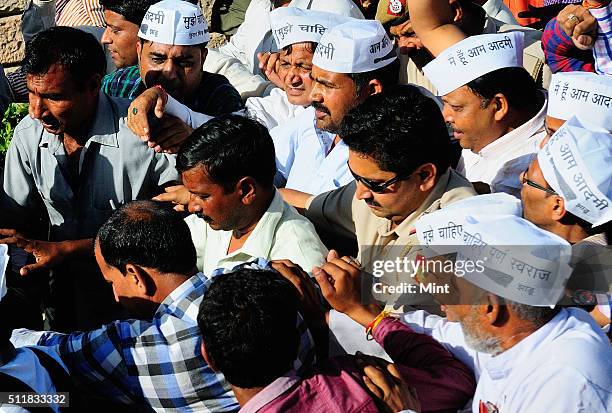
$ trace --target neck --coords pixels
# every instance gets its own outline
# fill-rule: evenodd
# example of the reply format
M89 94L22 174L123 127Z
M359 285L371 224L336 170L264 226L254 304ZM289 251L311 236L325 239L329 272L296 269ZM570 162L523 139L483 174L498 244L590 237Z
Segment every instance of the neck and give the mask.
M548 227L544 227L542 228L559 236L564 239L571 244L577 243L583 240L589 236L585 229L575 224L569 225L565 225L556 221L555 220L554 224Z
M274 191L269 191L263 190L262 194L261 201L256 200L253 205L252 212L249 217L245 219L245 223L238 228L233 230L232 234L233 238L238 239L244 238L249 236L255 228L262 217L269 207L274 197Z
M546 324L557 314L555 313L542 322L538 324L521 320L515 321L503 335L500 341L500 345L504 352L506 351L522 341Z
M249 401L265 388L264 387L246 388L242 388L232 385L231 386L232 390L240 406L244 407L247 402Z
M152 297L151 301L152 301L159 305L175 290L187 280L190 276L184 274L172 273L165 273L156 277L155 283L156 285L156 289Z

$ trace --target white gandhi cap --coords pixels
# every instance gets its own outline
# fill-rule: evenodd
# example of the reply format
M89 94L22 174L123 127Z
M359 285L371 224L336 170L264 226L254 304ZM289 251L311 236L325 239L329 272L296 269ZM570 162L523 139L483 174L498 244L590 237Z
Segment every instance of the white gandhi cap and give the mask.
M180 0L164 0L150 6L144 17L139 30L138 36L143 39L158 43L169 45L182 45L187 46L204 44L210 40L210 36L206 20L199 6Z
M502 212L515 212L515 201L509 195L506 206L504 200L495 199L491 202L484 199L478 210L473 203L478 197L457 202L447 207L421 217L415 225L419 242L426 247L423 251L427 259L437 255L456 254L456 260L465 263L476 263L469 268L466 265L463 277L469 282L487 291L512 301L533 306L555 306L564 293L564 287L572 271L569 262L571 255L571 245L556 235L541 229L515 214L495 214L496 210Z
M538 153L537 159L545 179L550 186L564 199L566 210L576 216L590 223L595 227L606 223L612 220L612 134L606 132L589 130L582 124L580 119L572 117L556 131L546 144Z
M523 67L524 34L520 32L507 32L498 34L487 34L471 36L449 47L423 68L425 74L437 89L440 95L445 95L474 80L481 76L499 69L513 67Z
M372 71L386 66L398 58L392 41L388 36L381 23L375 20L353 20L334 27L323 35L314 53L313 64L325 70L336 73L360 73Z

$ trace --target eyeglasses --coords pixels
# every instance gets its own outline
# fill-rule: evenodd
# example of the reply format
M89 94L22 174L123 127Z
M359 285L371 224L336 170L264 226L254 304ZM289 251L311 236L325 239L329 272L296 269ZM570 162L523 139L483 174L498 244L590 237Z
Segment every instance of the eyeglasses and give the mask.
M526 184L532 187L543 191L549 194L554 195L558 195L553 189L545 187L527 178L527 170L522 174L521 181L522 184Z
M386 181L382 182L377 182L367 179L356 174L349 166L348 168L355 180L362 183L369 190L374 193L383 193L388 187L397 182L409 178L412 174L406 176L398 175Z

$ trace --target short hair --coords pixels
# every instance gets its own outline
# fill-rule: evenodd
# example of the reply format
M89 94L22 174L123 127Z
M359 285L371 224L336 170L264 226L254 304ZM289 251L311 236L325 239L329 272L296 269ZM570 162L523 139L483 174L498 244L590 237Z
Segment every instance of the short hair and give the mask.
M561 306L556 306L553 308L546 306L533 306L519 303L506 299L502 299L505 303L520 320L528 322L539 328L547 323L551 319L561 310Z
M201 166L206 167L206 172L212 181L224 187L226 191L231 192L238 181L242 178L247 176L251 177L264 187L272 187L276 169L274 145L267 128L255 120L243 116L230 114L217 117L202 125L193 132L182 145L178 153L176 167L179 173Z
M348 74L355 84L356 92L359 93L364 87L368 85L371 80L379 80L384 89L392 88L398 85L399 81L400 63L398 57L392 61L392 62L381 68L366 72L360 73L354 73ZM397 53L395 49L390 53Z
M138 26L140 26L145 15L150 6L158 2L160 0L100 0L100 4L107 10L114 12L124 17L124 19Z
M189 228L180 214L175 211L168 204L147 200L130 202L122 206L111 214L110 218L100 228L97 235L97 242L102 256L107 264L118 269L124 274L127 263L153 269L165 273L189 274L196 268L196 253Z
M103 76L106 70L106 58L102 47L93 35L72 27L60 26L55 26L36 34L26 45L25 55L23 65L25 72L30 75L45 75L53 65L60 65L69 73L73 81L81 88L96 74Z
M215 277L200 306L198 316L198 323L206 350L211 362L225 377L230 384L243 388L249 388L266 386L289 370L298 353L300 337L296 324L299 302L297 292L293 285L274 270L256 270L243 267L233 272Z
M344 118L341 128L340 135L350 150L369 156L375 160L380 169L407 176L422 164L433 163L438 170L438 175L443 173L450 167L451 151L451 143L446 125L438 105L431 98L425 97L417 87L403 84L371 96L363 103L350 111Z
M495 94L500 93L504 95L508 101L509 106L515 110L527 110L532 111L539 108L538 104L542 102L539 96L539 90L535 81L527 71L522 67L509 67L499 69L485 74L467 83L467 86L471 91L482 99L481 107L487 107Z

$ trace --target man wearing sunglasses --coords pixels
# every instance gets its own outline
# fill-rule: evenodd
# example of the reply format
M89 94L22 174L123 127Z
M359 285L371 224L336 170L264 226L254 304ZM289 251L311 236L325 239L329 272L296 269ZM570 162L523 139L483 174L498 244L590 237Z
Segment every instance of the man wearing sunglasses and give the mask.
M442 208L451 203L475 194L470 183L450 168L451 146L441 113L433 100L422 95L416 87L407 85L394 88L372 96L346 115L340 133L349 149L348 166L356 182L340 188L308 199L292 199L297 206L305 207L305 215L318 226L339 235L350 234L357 239L359 249L358 259L365 271L372 273L377 261L406 257L413 253L413 246L418 243L414 229L414 223L421 215Z
M612 257L609 243L610 222L612 218L612 171L609 164L612 159L612 134L605 132L597 132L586 129L583 118L572 117L553 134L521 177L523 185L521 193L525 218L541 228L552 232L573 244L573 262L575 270L567 286L568 301L573 305L588 306L591 314L605 330L609 331L611 303L610 294L612 283L610 272Z

